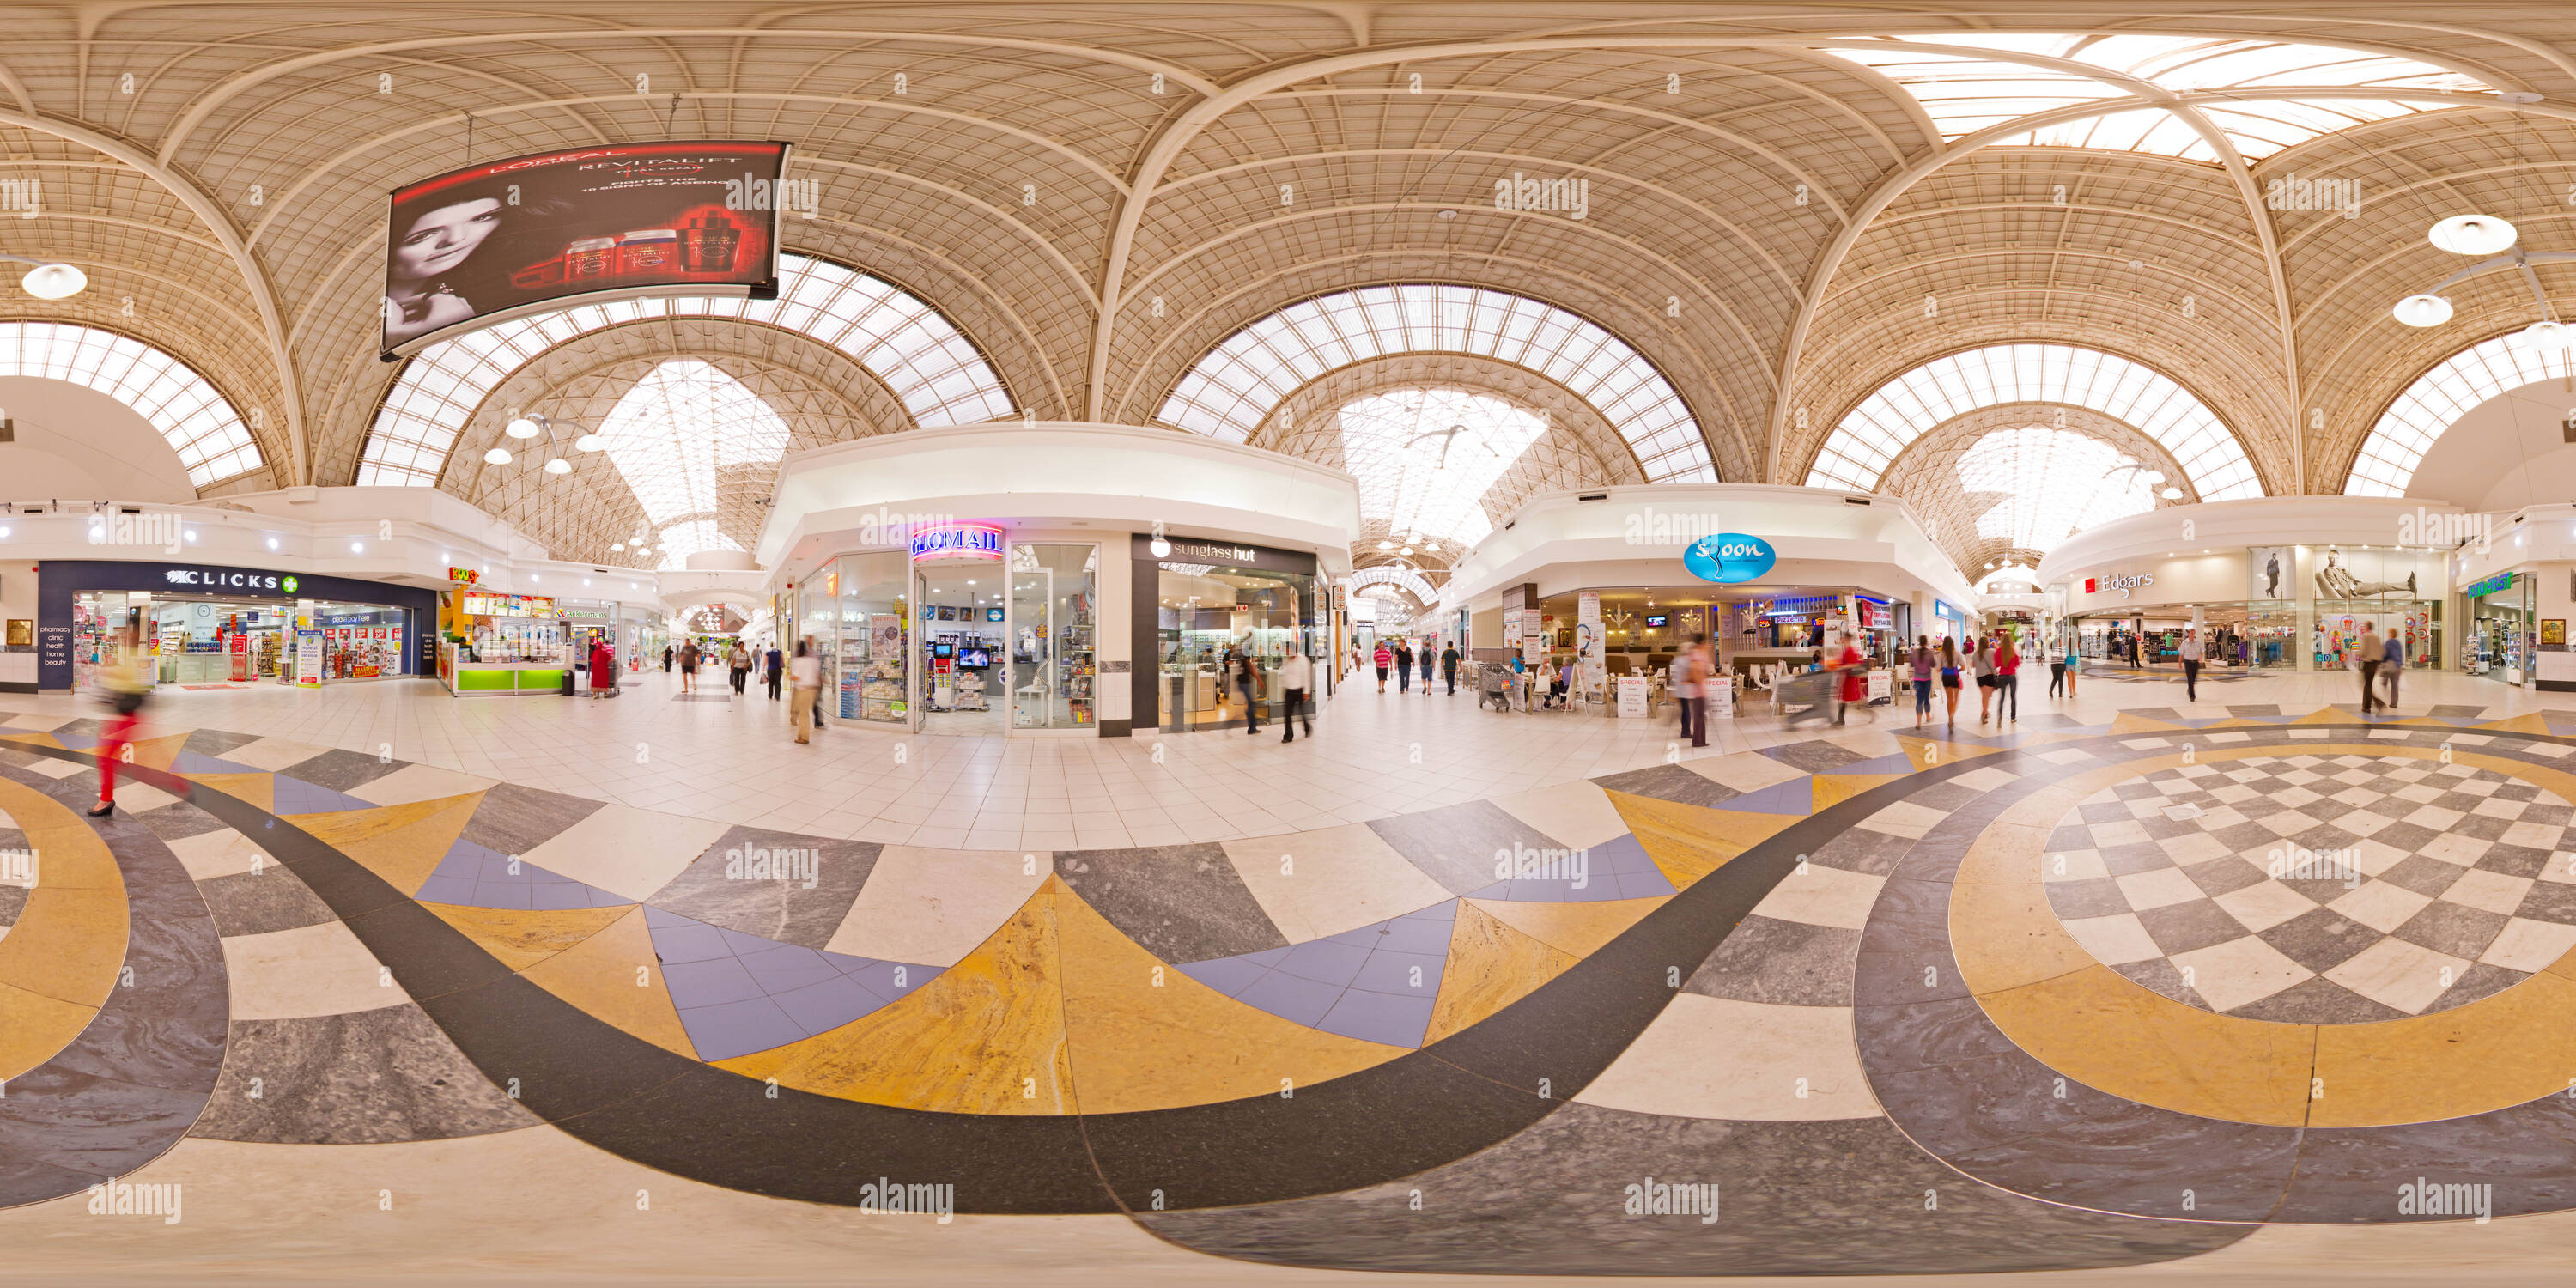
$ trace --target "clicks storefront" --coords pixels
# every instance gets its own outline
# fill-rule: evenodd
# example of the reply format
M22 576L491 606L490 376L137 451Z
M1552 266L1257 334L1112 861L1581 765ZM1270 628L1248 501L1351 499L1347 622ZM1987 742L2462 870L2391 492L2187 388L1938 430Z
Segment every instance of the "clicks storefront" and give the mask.
M425 589L327 576L188 563L50 560L38 564L38 688L51 693L88 688L124 633L155 662L157 683L220 688L267 682L305 686L424 673L428 659L419 652L436 611L435 593Z

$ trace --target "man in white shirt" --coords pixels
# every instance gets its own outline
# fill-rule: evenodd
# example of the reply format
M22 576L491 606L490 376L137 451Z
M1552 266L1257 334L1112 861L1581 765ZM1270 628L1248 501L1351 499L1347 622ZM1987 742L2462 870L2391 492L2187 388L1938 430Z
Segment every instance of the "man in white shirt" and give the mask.
M2185 677L2187 701L2196 701L2196 683L2204 655L2203 645L2197 635L2196 629L2187 628L2179 648L2179 653Z
M1282 713L1283 743L1294 742L1296 726L1302 723L1308 736L1312 736L1311 720L1305 708L1307 693L1312 685L1312 665L1305 655L1292 649L1285 656L1278 669L1278 680L1284 692L1285 706Z

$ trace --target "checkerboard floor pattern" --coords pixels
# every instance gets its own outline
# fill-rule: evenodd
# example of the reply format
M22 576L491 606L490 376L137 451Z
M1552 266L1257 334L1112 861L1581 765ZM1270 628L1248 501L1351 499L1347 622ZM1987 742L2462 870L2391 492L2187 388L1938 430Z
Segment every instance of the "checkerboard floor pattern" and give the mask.
M2349 754L2258 757L2169 768L2108 788L2083 802L2053 831L2045 870L2051 904L2068 931L2098 960L2158 993L2205 1009L2250 1018L2303 1023L2367 1022L2449 1009L2508 988L2576 946L2576 808L2532 783L2470 765Z

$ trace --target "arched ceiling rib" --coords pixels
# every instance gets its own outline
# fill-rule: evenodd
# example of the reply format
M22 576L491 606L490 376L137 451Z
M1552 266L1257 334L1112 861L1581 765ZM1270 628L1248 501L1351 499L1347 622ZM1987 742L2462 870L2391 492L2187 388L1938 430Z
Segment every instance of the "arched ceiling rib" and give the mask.
M2256 14L2146 4L2081 11L2023 0L1869 9L1796 1L1752 11L1657 5L1188 5L1109 11L1003 3L940 11L702 1L685 18L571 0L552 11L261 4L103 9L42 0L13 7L13 43L0 59L0 144L48 189L16 248L83 265L91 291L11 316L116 328L179 355L241 409L278 482L348 483L395 372L373 358L385 191L467 162L575 144L669 136L788 138L823 191L817 219L789 223L785 243L901 282L955 322L1027 409L1144 423L1210 346L1300 299L1388 283L1443 282L1541 299L1597 322L1652 362L1694 417L1704 457L1726 479L1799 480L1837 414L1901 371L1963 348L2038 341L2101 348L2170 374L2241 435L2268 491L2337 491L2380 415L2413 379L2477 339L2531 320L2517 283L2479 278L2455 292L2461 319L2431 335L2396 327L2387 306L2449 271L2421 234L2438 217L2474 208L2515 220L2536 248L2576 249L2559 169L2576 150L2576 15L2540 10L2429 18L2350 1ZM2015 120L1952 111L1959 82L1911 85L1902 65L1947 47L2055 97ZM1496 209L1493 183L1516 176L1589 182L1586 211ZM2294 177L2356 180L2360 215L2266 206L2266 185ZM2543 269L2552 294L2576 292L2576 270ZM2355 51L2352 60L2265 52L2295 46ZM791 344L788 361L835 361Z

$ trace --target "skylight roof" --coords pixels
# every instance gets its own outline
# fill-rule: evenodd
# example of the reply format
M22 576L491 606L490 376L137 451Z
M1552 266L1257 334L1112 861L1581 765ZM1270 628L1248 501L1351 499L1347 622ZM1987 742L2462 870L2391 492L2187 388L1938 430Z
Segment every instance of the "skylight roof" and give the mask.
M2203 502L2262 495L2260 483L2241 445L2218 416L2192 393L2154 370L2105 352L2063 345L2022 344L1995 346L1949 355L1910 370L1879 388L1841 420L1820 451L1805 483L1810 486L1877 492L1890 463L1924 432L1970 411L2016 403L2058 403L2088 408L2142 431L2174 456Z
M660 531L661 567L678 568L687 554L704 549L740 549L717 530L713 518L720 509L719 489L723 479L748 477L743 467L774 466L783 456L791 436L788 425L765 401L726 372L703 361L691 359L665 362L630 387L598 426L604 452L633 493L648 522Z
M1534 299L1479 288L1424 284L1365 288L1307 299L1254 322L1217 345L1179 380L1155 417L1168 425L1233 442L1246 442L1266 416L1298 388L1330 371L1395 352L1442 352L1476 354L1530 368L1564 385L1605 417L1629 444L1649 481L1714 482L1716 477L1698 426L1680 397L1648 361L1623 340L1575 314Z
M0 322L0 375L44 377L75 383L120 400L154 426L177 454L193 486L200 488L262 466L262 456L240 414L208 380L176 357L133 339L89 327L39 322Z
M2490 339L2463 351L2416 379L2392 402L2366 437L2345 484L2345 495L2398 497L2406 495L2415 471L2436 440L2468 412L2500 394L2541 381L2576 377L2576 352L2539 350L2513 343L2521 337L2516 333Z
M2301 90L2485 91L2493 88L2466 75L2414 59L2314 44L2162 34L2081 35L1965 33L1884 37L1881 48L1836 47L1826 51L1887 74L1916 97L1947 141L2056 108L2126 99L2140 92L2137 81L2171 92L2228 91L2225 101L2197 103L2241 155L2250 160L2355 124L2433 109L2433 105L2374 99L2304 98ZM2203 161L2219 160L2208 141L2179 116L2160 108L2118 111L2049 125L1998 141L2004 145L2047 145L2156 153ZM1974 54L1931 52L1927 47L2064 60L2082 68L2063 68Z
M1362 519L1386 522L1388 531L1401 536L1418 534L1432 541L1472 546L1490 532L1493 525L1479 501L1503 473L1546 432L1546 424L1533 414L1498 399L1461 390L1423 388L1368 395L1342 407L1337 415L1347 470L1359 481Z
M358 484L434 485L468 419L502 380L537 356L591 331L648 318L694 316L738 318L797 331L849 354L893 391L919 426L970 424L1007 417L1012 409L1008 394L980 351L935 308L891 284L828 261L790 253L781 256L781 296L764 302L730 298L658 298L591 304L510 321L430 346L413 358L383 403L362 452Z
M1960 457L1955 468L1959 488L1974 502L1980 495L2002 494L2002 499L1976 516L1976 532L1979 537L2005 540L2012 549L2047 553L2076 531L2154 508L2154 486L2144 468L2123 468L2119 448L2091 435L2041 426L1995 430L1983 435Z

